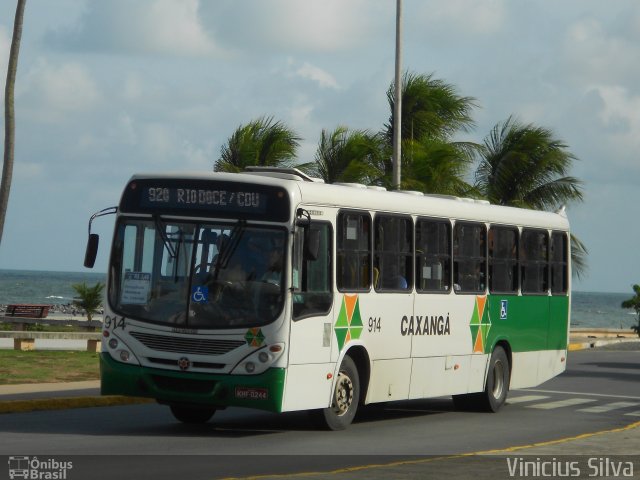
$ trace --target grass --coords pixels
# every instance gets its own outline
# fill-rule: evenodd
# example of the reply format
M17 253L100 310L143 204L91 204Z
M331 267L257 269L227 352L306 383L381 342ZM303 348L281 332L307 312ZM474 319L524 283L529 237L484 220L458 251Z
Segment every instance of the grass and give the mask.
M79 351L30 351L0 350L0 385L35 383L67 382L99 379L99 353Z

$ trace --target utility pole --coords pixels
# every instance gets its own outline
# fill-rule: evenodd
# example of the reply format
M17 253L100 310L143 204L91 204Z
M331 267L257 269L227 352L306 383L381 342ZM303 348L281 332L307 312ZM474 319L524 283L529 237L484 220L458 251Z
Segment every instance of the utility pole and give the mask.
M393 132L393 155L392 159L393 165L393 172L392 185L394 189L400 189L401 183L401 136L402 94L402 81L401 77L402 61L401 57L402 17L402 0L397 0L396 11L396 43L395 66L395 76L394 109L393 115L394 119Z

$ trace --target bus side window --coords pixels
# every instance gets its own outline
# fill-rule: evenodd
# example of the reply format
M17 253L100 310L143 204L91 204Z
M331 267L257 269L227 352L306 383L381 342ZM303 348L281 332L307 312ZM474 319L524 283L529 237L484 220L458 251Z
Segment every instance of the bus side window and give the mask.
M522 293L527 294L545 294L548 290L548 247L549 239L547 230L523 229L521 237L520 260Z
M312 222L308 228L319 231L319 246L317 259L304 259L304 228L298 226L295 236L292 285L294 290L293 295L293 317L295 321L306 317L324 315L330 311L333 300L332 295L332 235L331 224L324 222Z
M348 211L342 211L338 214L337 225L337 265L336 274L338 291L369 291L372 282L371 253L371 219L368 213Z
M411 289L413 285L413 223L410 217L383 215L377 215L375 219L374 279L376 276L375 289L382 291L406 291Z
M552 232L550 254L551 284L551 291L553 295L562 294L566 294L568 289L568 239L566 234L562 232Z
M442 220L418 219L416 226L416 288L418 292L449 292L451 284L451 225L449 221Z
M457 222L454 229L453 244L454 270L454 288L456 292L465 293L484 293L486 286L486 225L477 223Z
M513 227L491 226L488 235L489 265L489 288L491 292L508 293L516 293L518 290L518 232L517 228Z

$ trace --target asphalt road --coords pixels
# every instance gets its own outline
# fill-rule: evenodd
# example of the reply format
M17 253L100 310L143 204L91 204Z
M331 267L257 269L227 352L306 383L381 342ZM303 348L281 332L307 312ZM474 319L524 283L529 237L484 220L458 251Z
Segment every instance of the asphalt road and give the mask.
M91 477L67 475L67 478L134 478L137 473L154 478L214 478L313 471L327 471L350 466L397 461L425 456L454 455L505 449L621 427L640 420L640 353L636 347L623 346L613 350L603 348L569 353L567 372L536 388L511 392L506 406L497 414L455 411L450 398L400 402L364 407L349 430L338 432L316 431L304 412L296 412L279 415L233 408L218 412L210 423L200 426L183 425L175 421L167 408L156 404L0 415L0 453L4 455L37 455L41 458L75 458L77 475L91 464Z

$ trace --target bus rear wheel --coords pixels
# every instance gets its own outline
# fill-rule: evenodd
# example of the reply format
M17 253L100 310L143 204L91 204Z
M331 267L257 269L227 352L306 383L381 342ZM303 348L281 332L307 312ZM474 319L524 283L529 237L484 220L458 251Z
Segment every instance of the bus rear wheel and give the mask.
M485 390L483 394L483 406L485 410L492 412L497 412L506 401L510 383L510 367L508 358L503 348L498 345L493 352L490 361Z
M170 409L175 418L180 421L187 424L202 424L208 422L216 412L216 409L212 407L188 405L179 405L170 405Z
M497 412L506 401L510 383L510 367L507 355L503 348L499 346L494 349L490 360L488 373L484 392L459 395L454 395L453 398L454 405L457 410Z
M327 408L311 411L311 416L315 423L321 427L336 431L346 429L352 422L355 416L358 406L360 398L360 386L358 370L354 362L349 356L345 356L339 370L332 395L331 406Z

